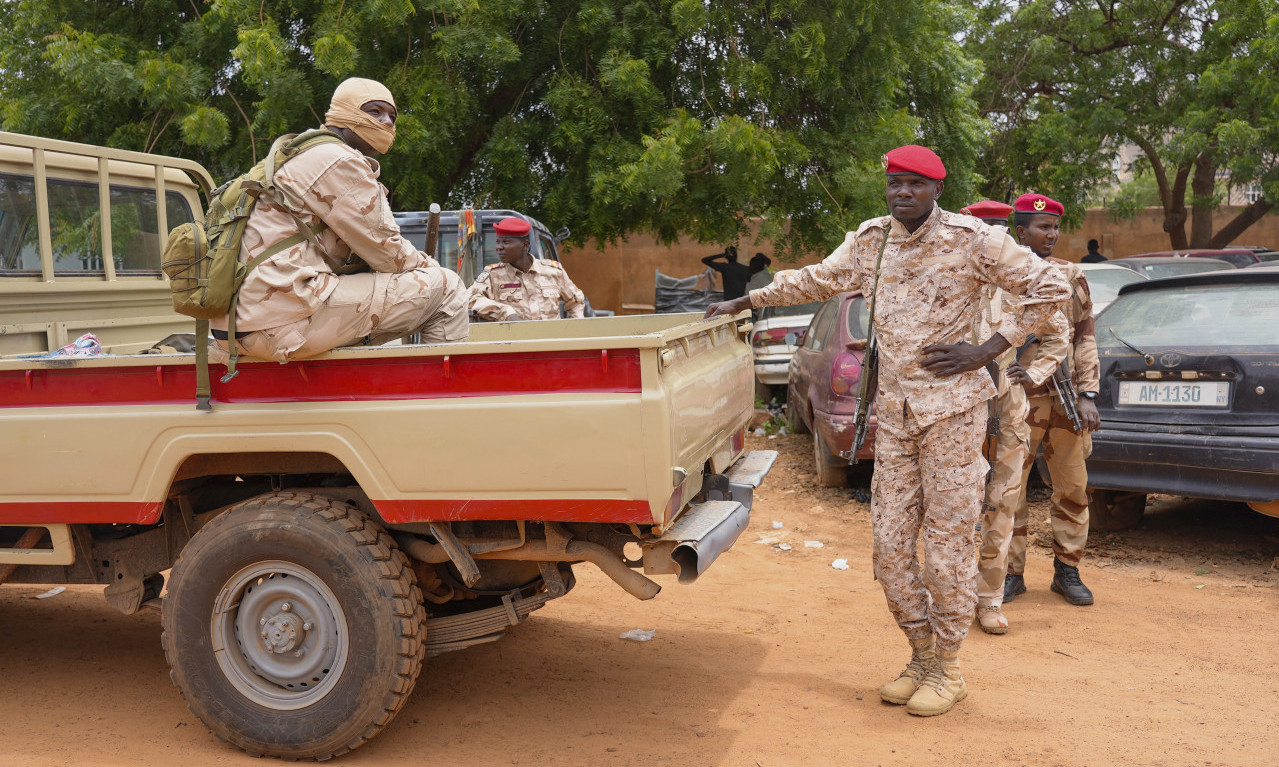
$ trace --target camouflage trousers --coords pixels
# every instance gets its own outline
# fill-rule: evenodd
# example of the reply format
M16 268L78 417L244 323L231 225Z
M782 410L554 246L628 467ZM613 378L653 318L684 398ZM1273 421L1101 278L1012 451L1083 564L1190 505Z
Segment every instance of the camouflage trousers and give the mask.
M983 511L979 562L978 601L982 604L1001 605L1003 600L1003 586L1014 525L1014 512L1020 489L1018 485L1029 449L1030 429L1026 421L1029 407L1024 388L1014 383L997 400L999 410L1000 426L992 462L992 476L986 487L985 502Z
M988 415L985 402L964 412L925 427L920 425L903 405L879 409L871 503L874 546L874 572L882 586L890 610L899 626L910 639L923 639L936 633L938 651L957 651L968 632L976 606L977 557L973 531L981 509L983 484L988 465L980 453ZM922 571L918 555L918 541L922 529L924 556Z
M1028 508L1026 500L1026 485L1039 444L1043 444L1045 458L1053 484L1051 520L1054 555L1064 563L1077 566L1082 558L1087 540L1089 524L1086 459L1091 451L1091 435L1074 433L1069 420L1056 404L1054 396L1030 397L1027 421L1030 432L1029 454L1022 470L1015 507L1013 535L1008 556L1008 573L1024 574L1027 542Z
M337 287L320 308L310 317L273 328L253 332L237 341L243 352L255 357L283 362L317 355L337 347L368 343L377 345L414 333L421 333L423 343L466 341L469 335L468 292L457 275L448 269L433 267L414 269L401 273L370 272L341 276Z

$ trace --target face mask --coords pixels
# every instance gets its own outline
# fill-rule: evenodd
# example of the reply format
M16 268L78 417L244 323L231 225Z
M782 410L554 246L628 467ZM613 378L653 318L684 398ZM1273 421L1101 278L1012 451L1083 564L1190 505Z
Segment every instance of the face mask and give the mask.
M372 101L383 101L394 106L395 102L389 90L377 81L360 78L349 78L341 83L334 92L329 109L325 116L325 124L335 127L343 127L351 130L379 154L389 150L395 138L395 127L386 125L361 110L362 106Z

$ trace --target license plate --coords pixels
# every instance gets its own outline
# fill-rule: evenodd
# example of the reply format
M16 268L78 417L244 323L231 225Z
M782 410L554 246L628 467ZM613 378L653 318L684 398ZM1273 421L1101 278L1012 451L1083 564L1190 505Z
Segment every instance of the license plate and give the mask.
M1229 404L1229 382L1159 382L1125 381L1119 383L1118 405L1153 406L1225 407Z

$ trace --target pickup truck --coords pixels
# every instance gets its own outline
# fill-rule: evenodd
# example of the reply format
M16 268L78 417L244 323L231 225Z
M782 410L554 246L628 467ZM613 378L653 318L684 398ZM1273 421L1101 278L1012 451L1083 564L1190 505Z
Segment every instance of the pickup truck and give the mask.
M690 583L731 546L748 522L753 493L777 455L771 451L744 452L744 431L753 410L747 317L704 319L686 314L481 324L464 344L345 348L289 364L248 360L229 384L214 379L212 411L196 410L194 355L177 353L0 359L0 583L104 584L107 602L126 614L159 607L170 676L192 710L218 737L254 755L323 760L357 748L389 723L408 698L426 658L492 640L574 586L573 565L590 562L639 600L658 594L657 575Z

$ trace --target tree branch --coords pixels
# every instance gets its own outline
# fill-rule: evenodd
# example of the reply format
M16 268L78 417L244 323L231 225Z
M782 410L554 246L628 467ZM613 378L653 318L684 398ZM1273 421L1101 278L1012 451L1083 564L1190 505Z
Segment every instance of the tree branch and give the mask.
M1223 227L1215 233L1208 244L1210 248L1225 248L1235 239L1274 208L1274 203L1264 198L1260 198L1245 208Z

